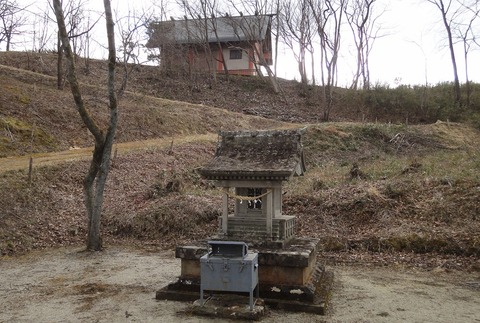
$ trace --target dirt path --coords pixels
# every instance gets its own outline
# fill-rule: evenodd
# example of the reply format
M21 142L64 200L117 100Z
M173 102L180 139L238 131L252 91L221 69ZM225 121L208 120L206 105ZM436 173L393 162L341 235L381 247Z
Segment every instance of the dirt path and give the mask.
M0 322L214 322L224 321L187 316L181 312L187 307L187 303L155 300L155 291L174 279L180 273L179 262L171 251L151 252L112 247L101 253L86 253L74 248L35 252L21 257L0 259L0 295L2 307L0 314ZM335 287L332 298L330 314L326 316L317 316L309 314L272 311L263 322L480 322L480 273L472 274L457 272L446 273L442 271L420 272L403 269L381 268L365 268L341 266L331 268L335 274Z
M28 169L31 156L33 159L33 167L38 167L57 164L63 162L91 158L93 149L91 146L86 148L76 148L66 151L47 153L41 153L25 156L19 156L0 158L0 173L13 170ZM218 135L211 133L207 134L191 135L172 138L163 138L140 141L121 143L114 144L114 150L117 149L117 153L120 154L136 150L142 150L168 147L173 144L176 145L198 141L215 141Z

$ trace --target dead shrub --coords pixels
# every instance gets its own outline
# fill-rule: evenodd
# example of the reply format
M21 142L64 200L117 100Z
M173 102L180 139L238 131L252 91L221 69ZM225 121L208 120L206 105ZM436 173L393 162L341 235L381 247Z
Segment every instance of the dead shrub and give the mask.
M346 242L344 241L338 237L326 236L327 237L323 237L319 240L323 248L323 251L327 252L331 251L335 252L342 251L346 250L347 246L346 247Z
M320 191L328 188L327 184L322 180L320 179L314 179L313 183L312 184L312 190L315 191Z
M352 167L349 172L349 178L350 180L359 179L368 179L368 175L366 174L361 170L360 169L358 164L357 163L353 163Z
M422 164L416 161L410 163L410 165L404 168L401 173L403 175L409 173L415 173L419 172L422 166Z
M388 183L385 187L384 191L384 195L390 199L399 200L406 196L408 193L409 188L405 185L402 184L404 183Z
M214 207L209 199L197 196L188 196L175 194L148 209L130 217L116 217L112 219L109 224L112 232L117 235L139 238L157 239L168 235L183 236L188 236L194 234L203 233L201 228L205 228L208 223L215 222L221 214L221 205Z

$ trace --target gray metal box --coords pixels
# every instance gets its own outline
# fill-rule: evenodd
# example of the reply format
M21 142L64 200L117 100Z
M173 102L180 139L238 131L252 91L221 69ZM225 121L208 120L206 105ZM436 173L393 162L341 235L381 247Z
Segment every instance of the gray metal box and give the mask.
M209 241L209 252L200 258L201 279L200 294L201 305L203 305L203 290L214 291L241 292L248 292L250 295L250 309L253 310L253 292L256 288L258 298L258 253L248 253L248 246L243 242Z

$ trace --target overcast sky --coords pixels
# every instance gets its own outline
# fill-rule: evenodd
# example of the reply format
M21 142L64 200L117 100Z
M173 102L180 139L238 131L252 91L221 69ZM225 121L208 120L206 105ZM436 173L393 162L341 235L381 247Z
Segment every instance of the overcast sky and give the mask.
M437 8L424 0L377 0L376 5L377 12L383 12L378 22L382 27L378 35L385 35L375 40L370 57L371 83L387 83L391 85L399 84L425 84L425 78L431 84L447 81L453 81L453 69L446 39L446 33L441 18L441 14ZM355 60L355 54L354 50L346 51L348 44L343 44L344 46L341 50L343 59L339 67L339 85L345 86L351 83ZM480 83L480 50L471 50L469 57L469 79ZM460 79L463 83L465 79L463 52L461 46L457 46L456 57ZM476 24L480 27L480 18ZM278 74L289 72L284 70Z
M391 0L387 9L383 18L384 24L392 27L390 35L380 39L375 43L371 58L372 78L392 83L398 76L404 84L423 84L427 75L429 84L453 80L453 69L445 31L439 10L433 5L423 0ZM469 78L479 82L480 80L480 54L479 50L472 51L469 55ZM460 45L456 51L456 55L460 80L464 83L464 66L463 51ZM476 26L480 25L479 19Z
M426 80L431 84L453 80L453 70L445 36L445 32L438 9L425 0L377 0L376 5L377 13L383 12L378 22L382 27L379 34L384 36L375 40L370 57L371 82L391 85L402 84L424 84ZM355 55L353 48L344 43L341 49L341 60L339 66L339 86L348 86L351 82L354 67ZM284 47L279 50L278 76L291 79L299 77L296 68L297 64L292 64L293 58ZM134 1L112 0L112 7L125 13L133 7L150 7L153 0L138 0ZM472 50L469 57L469 69L470 79L480 83L480 50ZM463 52L460 46L456 52L460 79L463 83L465 79ZM33 11L37 10L41 12L47 7L47 0L38 0L29 8ZM103 2L99 0L87 0L88 6L102 11ZM13 49L18 50L31 49L31 44L18 45ZM16 0L20 3L33 3L28 0ZM99 56L101 50L96 50L92 55ZM170 13L180 18L183 14ZM344 35L343 40L348 39L348 35ZM103 22L98 28L104 28ZM0 44L0 48L4 49L3 44ZM174 4L174 0L169 1Z

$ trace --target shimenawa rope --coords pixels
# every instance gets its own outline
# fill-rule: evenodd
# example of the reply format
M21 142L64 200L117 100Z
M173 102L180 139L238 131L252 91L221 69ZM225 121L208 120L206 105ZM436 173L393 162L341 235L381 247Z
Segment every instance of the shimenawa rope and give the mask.
M228 188L224 188L223 192L229 196L229 197L237 199L237 200L246 201L254 200L259 199L271 193L272 191L273 190L269 189L264 193L260 195L256 196L243 196L230 193Z

